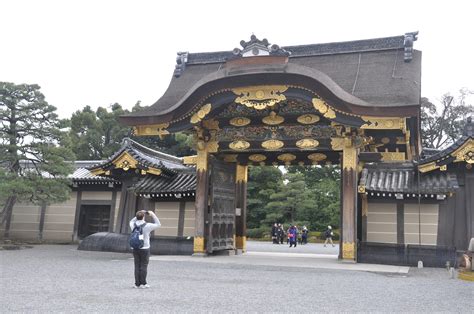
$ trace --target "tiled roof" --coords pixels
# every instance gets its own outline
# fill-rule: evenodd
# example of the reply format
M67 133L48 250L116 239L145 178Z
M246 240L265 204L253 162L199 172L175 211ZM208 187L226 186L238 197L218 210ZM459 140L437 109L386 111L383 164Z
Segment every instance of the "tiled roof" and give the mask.
M106 160L90 166L88 169L92 169L101 168L105 169L112 166L112 162L122 154L126 152L132 156L136 160L144 167L151 167L161 169L166 175L172 175L181 170L185 171L190 168L184 165L183 164L182 159L177 157L154 150L144 146L128 138L123 139L121 148Z
M186 173L179 173L172 177L152 176L148 175L143 178L137 183L132 187L136 194L142 194L169 193L175 193L194 192L196 188L196 177L195 173L188 172Z
M413 163L387 164L371 164L365 165L360 177L359 185L363 185L367 191L374 191L398 193L425 193L432 194L453 192L459 187L457 180L456 175L448 172L443 172L420 174L419 181L419 189L418 186L418 177L414 174L418 172Z

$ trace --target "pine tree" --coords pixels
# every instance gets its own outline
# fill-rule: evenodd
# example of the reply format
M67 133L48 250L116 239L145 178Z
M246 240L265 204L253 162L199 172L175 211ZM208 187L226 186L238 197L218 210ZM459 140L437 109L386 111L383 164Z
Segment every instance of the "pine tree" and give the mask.
M68 149L61 146L65 138L60 129L62 125L55 112L57 108L48 104L38 85L16 84L5 82L0 82L0 119L2 123L0 127L0 205L2 203L1 222L5 221L10 215L15 202L27 202L37 204L47 204L65 201L69 198L70 192L67 176L73 170L70 161L74 159L74 154Z

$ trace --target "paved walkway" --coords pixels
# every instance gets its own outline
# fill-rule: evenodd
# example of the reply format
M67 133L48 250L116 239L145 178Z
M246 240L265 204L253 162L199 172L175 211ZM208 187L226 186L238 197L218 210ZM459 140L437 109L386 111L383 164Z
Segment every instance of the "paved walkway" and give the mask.
M148 289L133 289L133 261L130 254L78 251L75 245L39 245L29 249L10 251L0 251L0 312L43 313L132 313L209 313L328 312L451 312L466 313L471 311L474 298L474 283L451 279L445 269L412 269L406 274L321 268L324 261L336 265L334 257L324 257L290 254L283 252L252 252L243 256L201 258L153 256L149 265L148 281L152 287ZM320 264L316 269L311 263Z

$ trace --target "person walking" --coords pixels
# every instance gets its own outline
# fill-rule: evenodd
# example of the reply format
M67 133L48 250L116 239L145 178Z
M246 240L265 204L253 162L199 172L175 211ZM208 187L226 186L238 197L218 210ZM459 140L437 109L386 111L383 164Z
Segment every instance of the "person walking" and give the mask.
M150 233L161 226L160 221L153 211L147 211L141 210L137 211L135 217L131 219L129 224L132 231L133 232L135 228L141 228L142 233L140 236L141 240L143 240L143 246L140 248L133 248L135 281L134 288L149 288L149 286L146 279L147 275L147 269L149 261L150 253ZM150 215L153 219L153 223L147 223L145 220L145 216L146 214Z
M303 226L302 233L301 231L302 237L301 235L302 241L301 245L302 244L307 244L307 240L309 231L308 230L306 226Z
M281 245L282 244L283 244L285 233L284 226L282 224L278 224L278 239Z
M279 244L279 241L277 237L278 237L278 226L276 222L275 222L272 227L271 232L271 233L273 244Z
M290 248L294 245L295 249L297 245L297 238L298 234L296 226L295 227L294 225L290 227L288 235L289 239Z
M332 227L330 226L329 225L326 231L325 230L325 235L326 239L324 245L325 248L326 246L326 245L329 241L334 248L335 245L333 243L332 238L334 234L332 230Z

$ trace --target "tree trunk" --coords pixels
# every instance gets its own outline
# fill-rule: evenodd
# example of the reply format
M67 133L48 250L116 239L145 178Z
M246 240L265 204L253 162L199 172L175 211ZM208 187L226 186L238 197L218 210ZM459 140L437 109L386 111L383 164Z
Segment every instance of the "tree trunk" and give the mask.
M8 197L4 207L1 213L1 224L5 224L4 234L4 238L7 239L9 238L10 225L12 213L14 205L16 202L16 196L11 196L9 197Z

